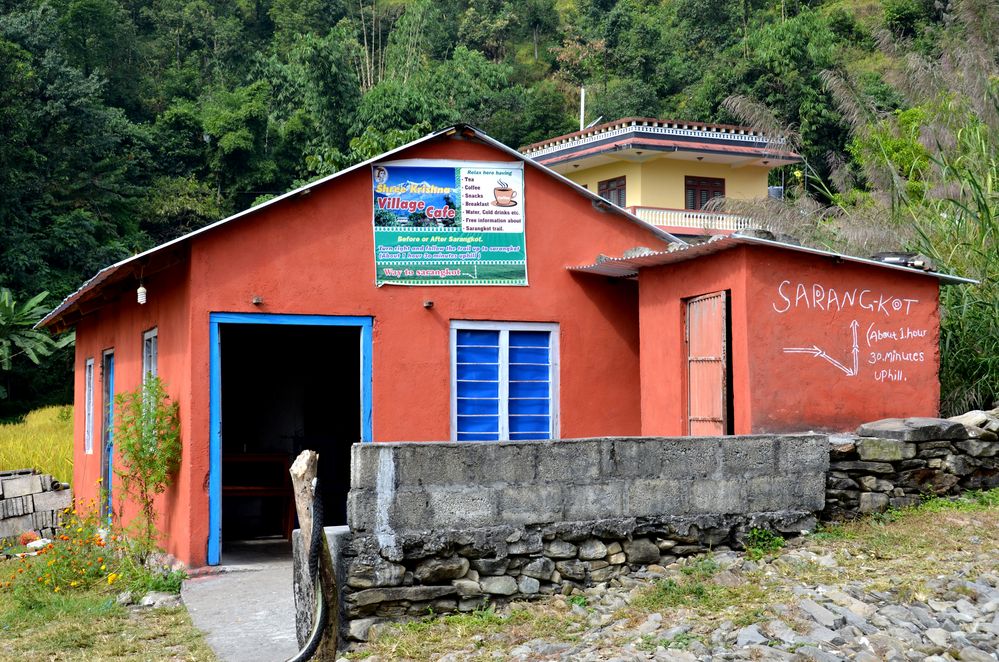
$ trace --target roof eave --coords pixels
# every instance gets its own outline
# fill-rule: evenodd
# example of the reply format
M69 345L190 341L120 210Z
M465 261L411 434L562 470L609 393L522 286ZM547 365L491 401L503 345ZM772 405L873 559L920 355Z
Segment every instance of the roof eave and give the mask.
M571 271L611 277L632 277L642 269L691 260L742 245L762 245L882 268L894 270L913 275L920 275L936 278L942 285L979 284L978 280L939 272L923 270L884 262L867 258L863 258L779 241L736 234L721 237L701 244L694 244L668 251L655 252L635 257L606 258L593 264L570 266L565 268Z

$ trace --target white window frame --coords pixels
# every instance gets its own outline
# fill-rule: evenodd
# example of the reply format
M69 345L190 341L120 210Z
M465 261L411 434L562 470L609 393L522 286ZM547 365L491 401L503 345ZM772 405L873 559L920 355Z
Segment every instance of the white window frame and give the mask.
M94 371L95 363L94 358L87 358L85 364L85 401L84 408L85 412L84 447L84 453L88 455L93 454L94 424Z
M549 335L550 367L550 439L560 439L560 393L559 382L560 366L559 333L559 323L456 320L451 320L450 327L450 417L451 441L458 442L457 409L457 331L462 330L483 330L500 332L499 348L501 360L499 366L499 418L500 422L499 441L509 441L509 368L508 361L501 357L509 357L509 340L507 331L547 331Z
M155 327L143 333L142 352L142 380L145 381L147 375L151 374L154 377L158 375L158 328ZM153 340L153 350L150 355L146 350L149 340Z

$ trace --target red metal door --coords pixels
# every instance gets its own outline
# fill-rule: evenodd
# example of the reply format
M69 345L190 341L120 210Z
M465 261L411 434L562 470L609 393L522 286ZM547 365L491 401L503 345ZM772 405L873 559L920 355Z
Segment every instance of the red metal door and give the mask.
M686 322L688 418L688 434L692 436L708 436L723 435L727 433L727 372L726 341L727 335L726 292L716 292L688 300L686 306Z

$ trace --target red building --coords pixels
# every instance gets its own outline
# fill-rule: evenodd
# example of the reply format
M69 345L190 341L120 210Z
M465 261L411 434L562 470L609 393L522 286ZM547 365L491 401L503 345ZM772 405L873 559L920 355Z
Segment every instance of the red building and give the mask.
M621 435L713 434L851 428L861 421L892 415L935 415L938 404L938 284L960 279L738 235L692 247L473 129L460 125L434 134L102 270L41 322L52 330L77 329L75 488L83 499L95 495L102 475L114 493L112 393L138 387L145 372L158 374L180 407L184 451L179 476L160 502L166 550L191 566L219 563L225 540L260 533L284 533L289 524L282 484L286 461L306 446L321 452L329 524L341 523L349 476L349 448L353 442L564 438Z

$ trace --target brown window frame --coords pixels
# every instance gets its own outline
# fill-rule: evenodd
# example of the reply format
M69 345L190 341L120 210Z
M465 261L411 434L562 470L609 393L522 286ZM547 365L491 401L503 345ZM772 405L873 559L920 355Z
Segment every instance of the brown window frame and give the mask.
M684 199L685 209L699 210L703 208L707 202L714 198L725 196L725 179L708 177L685 176L685 192Z
M599 196L620 207L625 207L626 199L626 177L622 176L616 178L605 180L598 182L598 194Z

